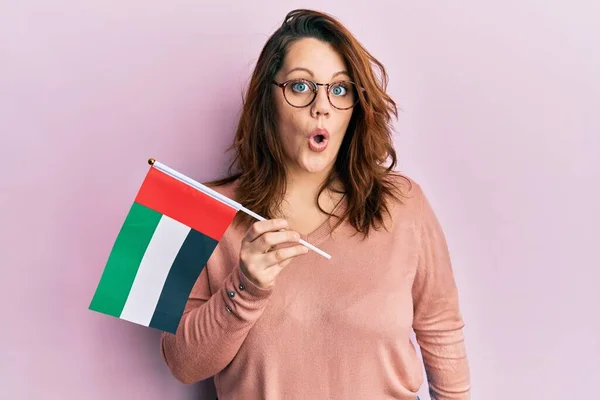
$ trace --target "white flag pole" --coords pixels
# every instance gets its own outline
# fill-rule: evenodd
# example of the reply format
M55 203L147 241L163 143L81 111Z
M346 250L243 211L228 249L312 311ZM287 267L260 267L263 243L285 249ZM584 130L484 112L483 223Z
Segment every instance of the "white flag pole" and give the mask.
M190 178L157 161L151 157L148 162L151 166L181 181L235 209L235 210L243 212L261 221L267 220L265 218L244 207L239 203ZM327 259L331 259L332 256L302 239L299 240L301 244L314 251Z

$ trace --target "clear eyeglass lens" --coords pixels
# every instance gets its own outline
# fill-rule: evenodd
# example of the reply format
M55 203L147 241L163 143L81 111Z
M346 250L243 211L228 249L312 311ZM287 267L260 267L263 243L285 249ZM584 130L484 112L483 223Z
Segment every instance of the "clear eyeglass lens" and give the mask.
M285 89L285 96L288 102L294 106L299 107L303 107L309 105L315 97L316 93L316 88L314 84L309 81L303 80L296 80L288 83ZM351 107L355 104L357 97L355 85L351 82L347 81L336 82L329 86L329 98L333 106L339 108L347 108Z

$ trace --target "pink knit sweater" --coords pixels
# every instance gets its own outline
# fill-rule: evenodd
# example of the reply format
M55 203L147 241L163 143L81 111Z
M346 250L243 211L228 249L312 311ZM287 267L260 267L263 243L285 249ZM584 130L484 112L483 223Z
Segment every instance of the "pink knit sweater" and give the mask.
M414 400L423 380L421 362L409 338L413 328L421 349L432 396L435 400L470 399L470 377L462 331L463 322L459 309L458 297L445 238L432 209L418 184L411 180L412 187L405 186L410 198L392 207L393 222L388 221L388 230L373 231L366 241L347 223L333 230L334 218L303 238L332 255L330 261L312 251L293 260L281 273L272 289L260 289L245 277L238 265L240 242L245 232L232 225L223 237L195 285L176 335L164 333L161 339L161 349L164 360L176 378L185 383L192 383L214 376L219 400L304 400L308 399L349 400ZM233 185L216 189L233 199Z

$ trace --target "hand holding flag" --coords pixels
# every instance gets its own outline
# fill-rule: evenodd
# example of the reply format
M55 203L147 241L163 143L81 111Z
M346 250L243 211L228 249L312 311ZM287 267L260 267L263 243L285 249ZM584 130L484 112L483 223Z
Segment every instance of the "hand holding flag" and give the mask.
M283 243L288 243L299 242L300 237L296 232L283 230L287 225L286 220L276 219L277 220L256 221L243 238L240 254L240 266L243 273L258 286L264 289L273 285L276 277L289 263L293 258L307 252L308 248L300 244L295 246L271 250L271 248Z
M146 176L113 246L89 309L142 325L173 333L177 330L186 303L193 286L224 233L233 221L238 210L242 211L261 221L267 220L245 208L240 204L150 158L151 167ZM330 255L301 239L302 245L329 259Z

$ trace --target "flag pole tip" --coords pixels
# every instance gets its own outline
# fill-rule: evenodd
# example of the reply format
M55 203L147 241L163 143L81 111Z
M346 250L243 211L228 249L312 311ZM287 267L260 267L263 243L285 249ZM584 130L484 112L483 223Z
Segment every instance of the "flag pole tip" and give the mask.
M154 166L155 160L154 158L153 158L149 158L148 160L148 164L152 166L153 164Z

